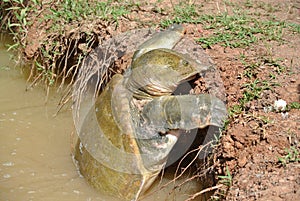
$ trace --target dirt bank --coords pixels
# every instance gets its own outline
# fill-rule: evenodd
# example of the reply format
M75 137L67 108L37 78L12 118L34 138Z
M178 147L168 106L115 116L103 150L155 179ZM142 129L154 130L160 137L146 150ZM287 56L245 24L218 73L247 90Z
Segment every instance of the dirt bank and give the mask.
M225 1L189 1L189 3L176 3L176 1L159 1L151 0L146 3L138 2L122 3L117 1L100 4L90 1L88 5L78 0L75 7L68 1L47 2L18 4L19 9L10 10L9 15L2 15L2 19L19 25L8 25L13 32L16 41L26 60L33 61L33 71L32 78L34 82L43 78L47 84L54 84L58 77L70 77L80 65L82 58L93 48L100 44L102 40L125 31L143 27L163 28L172 23L183 23L187 28L187 36L196 40L212 58L221 74L227 94L227 103L230 116L215 157L215 170L219 184L223 183L228 186L228 190L223 188L216 191L212 199L241 200L300 200L300 143L300 81L299 77L300 67L299 51L300 47L300 2L296 0L287 1L283 0L273 1L266 0L258 1L241 1L237 0ZM287 102L287 107L285 111L275 110L274 105L275 101L281 99ZM96 5L97 11L89 9L91 5Z

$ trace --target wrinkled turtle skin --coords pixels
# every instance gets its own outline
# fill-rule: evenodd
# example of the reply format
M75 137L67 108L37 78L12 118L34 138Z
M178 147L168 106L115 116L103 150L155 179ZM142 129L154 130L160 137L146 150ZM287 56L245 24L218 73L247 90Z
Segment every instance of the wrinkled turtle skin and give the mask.
M115 74L97 99L95 106L97 121L108 141L119 150L132 156L122 165L135 170L131 173L126 171L120 171L110 168L95 159L79 142L76 149L75 157L79 163L80 171L93 187L124 200L137 200L151 185L166 163L168 155L178 138L170 133L175 129L189 130L195 128L203 128L210 125L223 127L223 121L227 114L225 105L221 100L209 94L193 95L171 95L181 82L192 79L197 74L205 71L209 68L198 63L187 56L171 50L174 45L182 38L183 27L177 24L166 31L155 35L140 46L133 56L132 65L123 75ZM111 152L110 159L121 160L122 155ZM163 42L168 38L167 45Z
M125 75L126 78L125 83L126 87L132 92L134 97L138 99L151 99L155 97L172 94L176 88L181 82L189 80L195 76L195 75L208 69L208 67L200 64L190 58L186 55L181 54L170 49L158 48L159 49L152 50L142 55L133 62L132 66Z
M129 98L128 90L125 89L122 82L124 78L120 75L115 75L98 98L96 104L97 110L96 114L99 125L104 133L106 134L109 141L118 149L135 156L129 160L127 160L125 165L131 166L140 172L129 173L115 170L100 163L96 160L86 151L82 145L78 144L76 156L77 161L80 161L80 170L83 175L91 185L98 189L114 196L119 197L123 200L136 200L140 194L150 186L163 167L163 164L152 161L149 168L144 165L141 153L137 144L134 125L131 115L128 111L130 110L128 96ZM165 160L167 154L176 141L172 136L168 135L160 138L159 143L164 144L167 148L155 149L159 153L158 160ZM116 155L112 152L112 156L115 160L119 160L120 155ZM115 93L121 95L116 97ZM120 104L114 104L115 102Z

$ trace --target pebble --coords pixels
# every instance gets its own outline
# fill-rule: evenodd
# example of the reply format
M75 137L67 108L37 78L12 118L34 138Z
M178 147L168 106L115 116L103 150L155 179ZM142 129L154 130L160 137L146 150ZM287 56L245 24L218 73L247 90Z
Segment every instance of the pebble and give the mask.
M245 154L243 154L238 160L238 164L240 167L244 167L247 162L247 158Z
M282 100L284 99L278 99L280 100L276 100L274 103L274 109L277 111L285 111L287 105L286 101Z

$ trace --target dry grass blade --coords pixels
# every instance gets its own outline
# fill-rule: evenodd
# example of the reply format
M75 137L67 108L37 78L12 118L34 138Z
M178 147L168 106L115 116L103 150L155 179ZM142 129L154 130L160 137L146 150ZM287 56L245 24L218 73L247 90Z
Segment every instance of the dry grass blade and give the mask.
M201 192L196 193L189 197L191 198L188 199L184 201L191 201L195 199L197 197L201 195L210 191L216 190L221 188L225 185L222 184L221 184L211 187L205 189L200 191Z

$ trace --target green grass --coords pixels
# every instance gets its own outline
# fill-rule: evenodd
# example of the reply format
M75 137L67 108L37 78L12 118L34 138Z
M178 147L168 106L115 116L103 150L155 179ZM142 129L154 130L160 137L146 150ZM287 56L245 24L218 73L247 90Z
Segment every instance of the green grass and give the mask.
M300 24L290 23L286 24L290 27L290 30L296 33L300 33Z
M239 114L247 109L246 107L247 103L251 102L251 101L260 99L263 92L267 90L273 90L273 88L281 85L276 81L276 77L281 74L287 72L286 66L285 66L280 63L284 60L280 58L274 59L269 56L262 57L250 62L247 59L245 55L240 55L240 60L244 68L243 74L241 76L247 80L243 86L242 84L241 90L243 90L243 96L239 99L239 103L230 107L228 110L229 116L231 118ZM262 66L271 69L269 75L262 78L258 78L258 73L264 73L260 70Z
M175 17L171 18L164 19L161 21L161 25L164 29L165 28L175 23L179 24L186 23L190 23L194 24L202 22L201 21L198 9L200 8L198 6L197 8L194 4L180 3L178 5L174 5L174 12L170 15Z
M62 25L66 24L75 23L79 23L84 20L94 20L98 19L107 20L118 22L118 18L130 12L130 6L125 7L124 5L118 5L112 3L115 1L97 1L75 0L77 1L71 0L65 0L50 9L50 14L46 15L45 19L53 21L53 24L59 25L53 28L56 29L62 29Z
M231 174L230 173L229 169L228 168L227 166L226 168L226 175L222 176L218 176L218 178L221 180L219 181L222 185L223 184L229 187L232 185L232 179L233 179Z
M228 109L229 116L230 118L235 116L239 114L246 109L247 102L248 103L252 101L261 98L262 91L268 90L272 90L273 87L278 85L277 84L277 83L272 82L269 80L262 80L256 79L254 80L244 84L242 88L243 92L243 96L239 99L239 104L234 105Z
M174 10L172 14L172 18L163 19L161 22L161 27L167 27L171 24L176 23L185 23L202 24L204 29L211 32L209 35L201 37L197 40L203 48L209 48L216 44L219 44L223 46L234 48L240 47L242 48L261 41L273 41L284 42L283 35L285 29L298 34L300 30L300 25L298 24L288 23L284 21L277 20L273 17L263 20L258 16L246 13L242 6L233 5L234 9L233 14L229 14L226 12L215 14L201 14L201 6L197 6L193 4L181 4L183 3L174 6ZM261 7L268 12L275 12L279 10L275 9L270 11L270 5L265 4L263 5L256 5L251 1L246 1L244 6L245 8L254 7Z
M1 5L1 11L3 20L1 24L1 29L5 29L9 30L12 35L15 42L15 43L9 46L8 50L18 49L21 45L23 48L21 41L26 34L27 30L27 26L30 24L27 20L28 13L30 9L30 7L24 5L24 1L22 0L3 0L3 1ZM12 17L11 17L6 20L4 20L6 15L12 15Z
M288 163L297 162L299 162L300 161L299 150L297 150L297 148L293 146L292 145L289 149L285 148L286 155L282 157L278 157L278 161L281 165L285 167Z
M64 30L66 26L74 24L74 28L79 24L85 20L93 21L99 19L118 22L119 17L123 16L131 11L131 4L126 4L122 5L113 3L117 1L110 0L101 2L100 1L70 0L63 0L56 3L52 3L49 7L45 6L44 8L49 9L49 12L45 12L45 15L40 15L40 10L37 9L41 6L42 1L36 0L31 0L29 4L24 5L24 0L3 0L3 4L1 9L5 9L5 11L10 13L13 17L8 19L7 23L2 23L2 28L9 29L11 33L21 35L20 32L25 34L28 30L28 26L30 26L35 20L39 20L41 22L51 22L52 25L48 31L60 31ZM34 16L39 16L36 18L32 17ZM13 22L10 20L13 19Z
M254 17L244 14L238 12L232 15L229 15L226 13L219 15L208 15L202 17L202 21L204 25L204 29L211 30L212 34L202 37L197 40L201 44L203 48L209 48L213 45L220 44L224 46L233 48L240 47L245 47L262 40L267 41L282 41L283 29L287 27L285 22L273 21L265 21L259 20Z
M11 45L9 49L25 49L26 45L26 35L33 22L48 23L51 25L46 30L45 40L41 41L41 45L38 51L40 64L45 69L57 68L57 61L62 60L67 51L65 46L73 46L72 40L80 40L81 44L85 43L88 49L93 45L97 45L93 28L81 30L79 37L67 38L71 41L66 41L63 37L69 34L70 30L75 30L80 29L82 24L92 24L96 21L105 21L118 26L119 19L134 10L138 10L140 5L144 2L112 0L102 1L91 0L87 1L83 0L63 0L46 4L40 0L29 0L30 3L25 5L24 0L3 0L0 9L4 9L14 17L1 24L9 29L13 35L16 43ZM273 41L284 42L283 35L286 30L296 33L300 33L300 25L277 20L271 17L262 19L258 16L246 12L245 8L269 10L271 5L263 4L259 4L259 2L249 0L241 4L234 4L229 1L224 1L224 5L232 8L234 10L230 14L226 12L221 13L203 14L202 10L204 5L195 5L192 1L176 4L172 4L172 8L165 8L155 7L156 12L163 10L168 15L160 20L160 25L165 28L174 23L202 24L203 29L207 30L206 34L196 40L204 48L209 48L216 44L232 48L241 47L243 48L259 42ZM250 79L254 79L258 73L254 69L263 63L275 66L281 62L275 61L261 61L247 66L244 75ZM285 70L282 66L279 65L276 67L280 73ZM276 73L270 73L270 79L276 79ZM80 52L78 58L85 55L87 52ZM42 2L44 5L41 11L41 6ZM49 73L42 72L47 76ZM272 10L273 13L278 10ZM0 19L4 19L2 15Z
M80 43L85 44L88 50L93 44L96 45L98 39L93 31L97 29L95 21L99 20L117 24L120 17L130 12L133 4L114 0L101 1L91 0L87 1L83 0L66 0L56 1L51 3L39 0L29 0L29 3L24 4L24 0L4 0L1 4L1 14L4 10L7 16L12 16L7 19L6 23L2 23L2 28L8 29L13 36L15 43L10 46L8 50L15 49L25 49L28 44L26 40L28 32L30 32L30 27L33 25L37 26L46 31L43 38L39 38L39 46L35 54L39 54L32 59L36 67L34 75L35 74L49 85L53 85L59 74L64 74L68 65L64 61L72 56L72 65L79 66L83 56L88 52L83 50L78 51L76 45ZM81 25L89 25L89 28L81 29ZM73 35L71 30L75 30ZM40 7L43 2L43 8ZM67 51L71 52L69 55Z
M300 103L298 102L292 102L288 104L287 107L288 110L295 109L300 109Z

